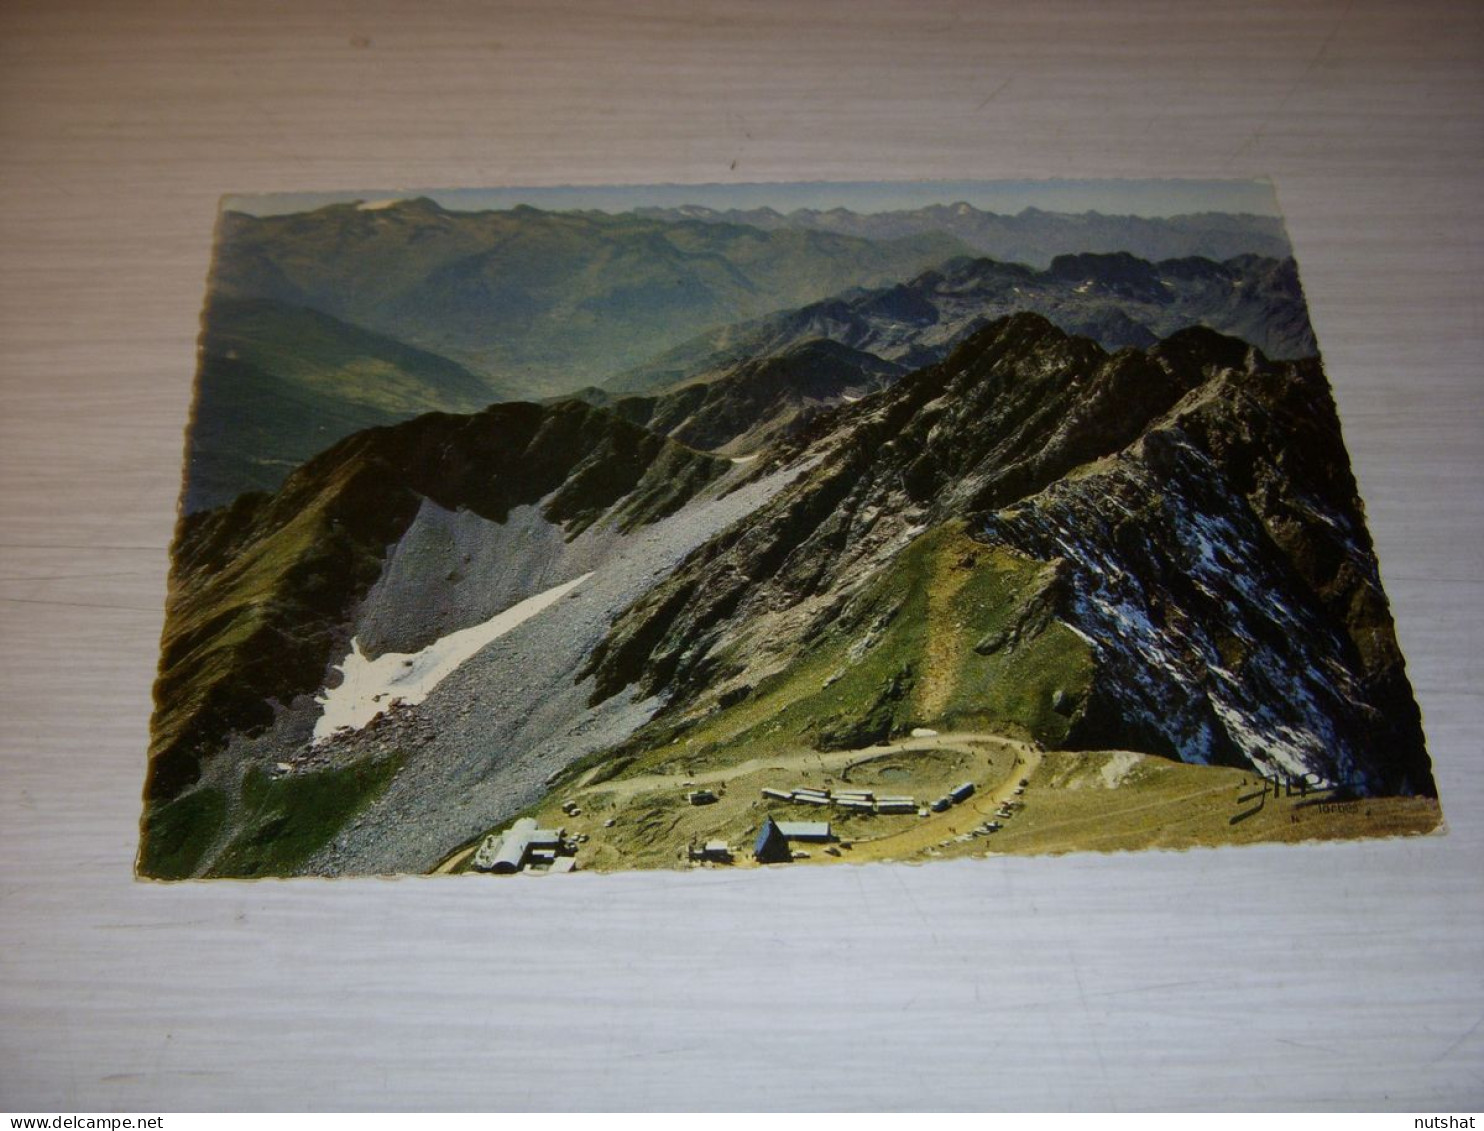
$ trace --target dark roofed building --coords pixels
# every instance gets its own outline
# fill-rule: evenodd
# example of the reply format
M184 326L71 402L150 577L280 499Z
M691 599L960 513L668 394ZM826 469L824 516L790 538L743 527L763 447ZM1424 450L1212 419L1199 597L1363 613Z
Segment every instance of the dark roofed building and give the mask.
M754 845L754 858L761 863L791 862L792 854L787 838L771 816L766 819L759 832Z
M820 842L828 841L833 839L829 824L825 822L780 822L769 816L761 827L754 846L754 856L760 863L790 862L794 857L789 841L798 840Z

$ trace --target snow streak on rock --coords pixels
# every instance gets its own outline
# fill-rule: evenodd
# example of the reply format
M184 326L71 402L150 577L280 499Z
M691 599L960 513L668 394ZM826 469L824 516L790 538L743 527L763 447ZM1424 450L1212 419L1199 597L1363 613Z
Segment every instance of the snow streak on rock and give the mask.
M362 652L358 638L352 640L352 650L338 668L342 675L341 683L315 699L323 709L314 729L314 740L321 743L341 731L361 729L394 704L419 705L438 684L484 647L543 610L592 576L589 572L519 603L480 624L449 634L416 653L386 653L372 660Z

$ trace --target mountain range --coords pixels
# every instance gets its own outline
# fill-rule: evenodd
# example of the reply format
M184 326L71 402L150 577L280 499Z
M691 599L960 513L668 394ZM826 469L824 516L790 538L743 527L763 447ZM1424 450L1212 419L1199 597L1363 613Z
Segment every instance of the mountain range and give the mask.
M1202 325L1245 339L1277 359L1310 356L1318 352L1294 261L1241 256L1220 263L1196 257L1153 263L1121 253L1061 255L1044 271L987 259L959 259L890 286L853 292L702 334L609 381L603 388L614 393L661 390L712 377L735 362L780 353L810 339L825 338L914 369L933 362L974 331L1004 315L1024 310L1040 313L1068 332L1093 338L1106 348L1145 347L1185 326Z
M426 871L462 844L538 802L577 765L616 788L674 750L725 768L788 745L845 752L925 728L992 731L1051 750L1121 750L1310 780L1354 798L1434 792L1423 736L1319 360L1272 360L1252 344L1198 326L1113 353L1030 312L996 318L920 368L818 340L738 364L742 388L778 393L691 405L691 423L622 404L501 404L474 415L435 414L350 436L293 472L274 495L252 494L184 521L179 535L157 701L141 871L156 876ZM762 437L752 457L719 458L687 446L764 429L795 392L838 400ZM483 626L499 635L449 668L450 642ZM324 725L338 699L356 693L367 713L335 729ZM358 691L351 674L377 670L388 682L374 695Z
M588 665L597 700L630 686L670 702L659 742L704 719L710 732L726 730L709 712L746 711L750 700L790 687L798 698L751 716L786 720L819 747L866 746L917 726L1011 730L1056 748L1134 750L1338 783L1361 793L1432 791L1424 745L1326 383L1316 359L1274 363L1248 344L1196 327L1150 347L1110 354L1032 314L1004 318L971 337L942 362L915 372L884 392L819 417L806 432L758 462L757 476L802 459L811 467L744 523L709 543L619 619Z
M829 378L842 391L878 387L883 376L928 363L987 320L1017 309L1039 310L1070 331L1089 334L1107 346L1144 345L1184 325L1200 323L1245 337L1276 357L1314 352L1293 261L1258 258L1250 250L1278 247L1255 218L1207 216L1133 223L1134 218L1031 216L1068 232L1164 232L1152 246L1179 248L1187 257L1155 264L1120 254L1062 256L1046 271L966 257L965 224L1005 219L955 208L868 217L828 213L837 228L854 216L862 233L824 230L824 224L739 223L689 208L664 214L553 213L528 208L460 214L421 198L366 205L344 204L286 216L223 215L202 334L198 402L183 506L190 513L229 502L244 490L275 490L291 469L350 433L429 411L470 412L492 402L568 394L588 384L606 385L596 404L625 393L658 394L825 338L852 347L865 370ZM746 378L705 394L711 401L685 434L701 446L742 450L837 398L811 377L798 389L782 390L777 366L760 378L775 391L737 389ZM716 403L729 389L744 399L772 396L778 403L774 418L731 433L716 422L739 413ZM660 406L627 405L624 415L661 428L701 394L693 390ZM1214 232L1249 252L1219 263L1190 256L1197 249L1225 248Z
M1061 256L1045 272L985 259L955 261L901 284L848 294L705 334L610 382L606 388L581 390L577 395L694 446L741 455L803 423L815 412L886 386L903 372L933 363L990 321L1017 311L1037 311L1068 332L1092 338L1106 348L1146 347L1187 326L1202 325L1238 336L1279 359L1313 356L1317 350L1294 262L1243 256L1221 263L1195 258L1152 263L1120 253Z
M1162 217L1050 212L1031 207L1011 216L981 210L963 201L914 209L860 214L845 208L795 210L785 214L771 208L716 210L697 205L636 209L637 215L660 220L739 224L766 230L800 228L877 239L897 239L926 232L940 232L953 236L984 257L1045 268L1059 255L1090 252L1125 252L1150 260L1197 256L1221 261L1244 253L1281 259L1292 254L1281 217L1209 212Z
M336 205L284 217L223 214L202 327L197 403L183 508L190 513L229 502L245 490L275 490L294 467L355 431L432 411L471 412L493 402L541 397L607 378L700 331L855 287L893 281L967 249L952 237L931 231L883 241L804 230L767 232L730 225L672 222L600 213L550 213L527 207L498 212L460 213L421 197L380 206Z
M336 204L305 213L259 217L228 211L221 219L210 293L224 299L265 299L306 308L453 360L491 382L491 397L543 397L599 382L703 330L812 301L854 286L873 286L901 279L969 249L954 237L930 230L881 240L815 230L776 229L594 212L548 212L525 206L503 211L453 212L424 197L376 205Z

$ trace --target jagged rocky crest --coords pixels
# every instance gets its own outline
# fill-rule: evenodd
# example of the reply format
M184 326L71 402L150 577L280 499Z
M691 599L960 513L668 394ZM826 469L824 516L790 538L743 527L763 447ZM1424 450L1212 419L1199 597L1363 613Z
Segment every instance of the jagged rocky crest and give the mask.
M1276 259L1244 254L1219 262L1196 256L1151 262L1123 252L1060 255L1044 270L991 259L956 259L899 284L840 294L820 302L703 334L608 382L610 391L662 389L726 373L740 363L783 354L811 340L826 339L909 369L938 362L965 339L998 318L1022 311L1039 313L1068 333L1093 338L1106 348L1147 347L1183 328L1200 324L1253 343L1271 358L1300 358L1318 352L1293 258Z
M911 374L883 393L825 414L759 462L756 475L794 463L808 469L755 514L710 541L617 621L588 664L598 700L628 686L667 697L669 727L729 706L831 647L869 648L897 613L889 580L915 546L957 523L973 540L956 569L997 569L1007 585L1000 609L968 609L987 626L960 687L939 697L993 716L985 720L1066 748L1117 747L1316 778L1363 794L1434 792L1420 726L1327 385L1317 359L1274 362L1246 343L1203 329L1184 330L1149 348L1109 353L1033 314L1001 319L968 339L943 361ZM858 718L833 720L816 735L821 741L877 739L927 720L906 716L904 687L926 676L921 658L909 656Z

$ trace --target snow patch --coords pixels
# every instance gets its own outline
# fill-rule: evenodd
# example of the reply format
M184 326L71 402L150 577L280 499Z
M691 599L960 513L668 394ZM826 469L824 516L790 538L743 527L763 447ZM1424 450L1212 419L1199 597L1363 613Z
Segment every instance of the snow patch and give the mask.
M359 730L394 704L419 705L437 685L487 645L545 609L593 575L589 572L516 604L484 622L449 634L416 653L387 653L371 660L362 652L358 638L352 639L352 650L338 667L343 677L339 685L316 698L323 711L314 728L314 741L323 742L342 730Z
M401 198L391 198L382 200L368 201L364 201L357 204L356 210L361 211L378 211L390 208L401 202Z

